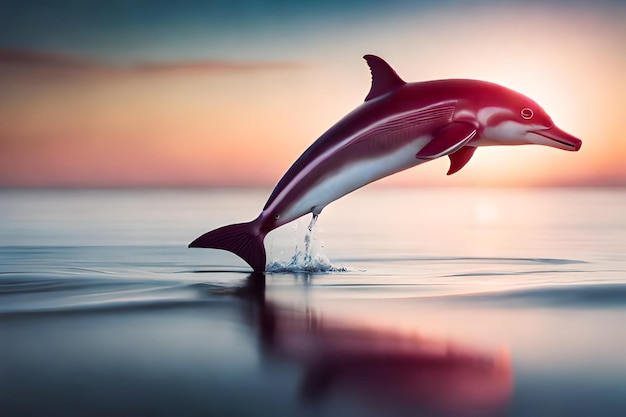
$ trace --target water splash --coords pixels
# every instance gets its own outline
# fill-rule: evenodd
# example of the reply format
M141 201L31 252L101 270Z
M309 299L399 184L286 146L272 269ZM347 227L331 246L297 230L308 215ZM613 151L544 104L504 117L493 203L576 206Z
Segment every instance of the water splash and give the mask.
M336 267L332 265L326 256L322 254L308 255L300 249L296 248L296 251L289 261L273 261L266 266L266 271L270 273L325 273L346 272L349 270L344 267Z
M286 261L273 261L266 266L266 271L273 273L323 273L346 272L346 268L333 266L325 255L315 250L313 237L315 225L319 216L313 215L310 223L307 228L304 238L304 247L303 251L297 243L295 251L290 260Z

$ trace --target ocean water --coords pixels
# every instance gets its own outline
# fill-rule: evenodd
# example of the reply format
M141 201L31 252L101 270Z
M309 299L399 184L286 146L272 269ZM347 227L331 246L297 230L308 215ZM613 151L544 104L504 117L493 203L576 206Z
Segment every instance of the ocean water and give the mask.
M186 248L190 241L210 229L255 218L271 190L255 189L154 190L0 190L0 416L390 416L626 416L626 189L385 189L368 187L329 205L319 217L306 251L308 217L285 226L267 235L268 273L254 275L243 261L224 251Z

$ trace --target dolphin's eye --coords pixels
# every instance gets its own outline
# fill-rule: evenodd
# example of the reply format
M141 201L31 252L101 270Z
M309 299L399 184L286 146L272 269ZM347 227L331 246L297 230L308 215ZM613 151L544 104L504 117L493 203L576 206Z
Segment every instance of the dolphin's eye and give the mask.
M275 220L277 220L281 217L280 216L279 214L275 214L274 216Z
M524 119L528 120L532 118L534 114L531 108L523 108L521 111L521 117Z

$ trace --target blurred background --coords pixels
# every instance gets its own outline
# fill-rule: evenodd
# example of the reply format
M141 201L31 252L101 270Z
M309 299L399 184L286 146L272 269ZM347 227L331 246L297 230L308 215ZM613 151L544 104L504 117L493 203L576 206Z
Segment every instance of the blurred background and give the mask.
M626 165L622 161L626 148L621 111L626 108L626 2L620 0L572 1L456 1L452 0L326 1L239 0L235 1L63 1L8 0L0 3L0 187L272 186L292 163L321 133L362 102L370 87L370 73L361 56L375 53L388 61L407 82L446 78L471 78L492 81L526 94L545 108L558 126L583 140L582 150L577 154L541 147L480 149L462 173L445 177L448 161L443 159L383 180L380 186L603 186L626 185Z

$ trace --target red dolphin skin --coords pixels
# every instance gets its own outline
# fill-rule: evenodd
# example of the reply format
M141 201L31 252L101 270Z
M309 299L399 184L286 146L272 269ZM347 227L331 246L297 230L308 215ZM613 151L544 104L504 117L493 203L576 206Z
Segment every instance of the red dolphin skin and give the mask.
M259 216L251 222L225 226L204 234L192 242L188 246L227 250L241 257L257 272L265 270L266 258L264 240L267 233L308 213L317 216L327 204L369 183L436 158L448 156L450 160L448 175L458 172L471 158L476 148L481 146L537 144L570 151L579 151L582 141L556 127L549 116L536 102L521 94L496 84L482 81L457 79L407 83L382 59L373 55L365 55L372 74L372 85L364 103L340 120L313 143L295 162L277 184Z

